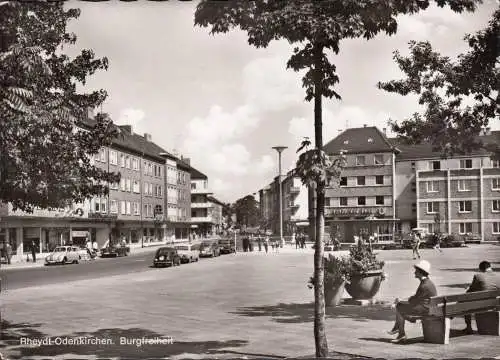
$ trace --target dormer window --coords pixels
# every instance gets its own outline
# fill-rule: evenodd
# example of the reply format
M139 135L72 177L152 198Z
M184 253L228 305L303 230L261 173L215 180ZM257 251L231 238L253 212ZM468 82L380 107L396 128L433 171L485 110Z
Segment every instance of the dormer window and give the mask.
M344 140L343 144L345 145L349 144L349 141L348 140Z
M372 138L368 138L368 143L373 143L373 139Z
M365 156L357 156L356 159L356 166L365 166Z

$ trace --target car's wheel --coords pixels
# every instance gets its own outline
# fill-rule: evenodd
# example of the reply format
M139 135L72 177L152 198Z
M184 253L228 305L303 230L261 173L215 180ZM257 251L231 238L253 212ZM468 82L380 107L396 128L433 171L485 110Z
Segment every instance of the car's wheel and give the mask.
M65 265L67 263L67 259L65 256L62 262L62 265Z

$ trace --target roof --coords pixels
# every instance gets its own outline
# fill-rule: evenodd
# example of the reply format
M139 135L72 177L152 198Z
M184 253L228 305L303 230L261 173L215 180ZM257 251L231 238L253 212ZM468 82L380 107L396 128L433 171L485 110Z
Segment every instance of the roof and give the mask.
M194 180L200 179L205 180L209 178L204 174L202 173L198 170L190 166L191 179Z
M225 204L221 201L212 196L208 195L210 196L207 196L207 199L211 202L216 203L222 206L226 206L226 204Z
M324 146L324 151L328 154L336 154L342 151L346 151L351 154L362 153L387 152L394 152L398 150L391 144L383 133L376 127L363 127L361 128L351 128L344 131Z
M426 143L420 144L404 144L400 138L390 138L389 141L401 151L396 157L396 161L407 160L438 158L442 158L443 156L441 151L432 149L432 146ZM484 143L489 144L493 143L500 144L500 131L493 131L488 135L484 135L478 136L478 139ZM486 149L478 149L467 154L457 155L454 157L461 156L469 156L474 155L478 156L490 154Z

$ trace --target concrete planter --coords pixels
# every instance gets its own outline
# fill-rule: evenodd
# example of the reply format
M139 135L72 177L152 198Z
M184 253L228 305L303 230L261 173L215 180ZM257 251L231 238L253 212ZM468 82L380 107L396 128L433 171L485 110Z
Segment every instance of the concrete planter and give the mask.
M355 300L365 300L372 299L379 291L382 280L383 274L383 270L376 270L374 271L370 271L365 274L361 275L355 275L351 277L350 283L345 283L345 288L349 295Z
M346 282L344 280L331 281L325 282L325 288L324 286L325 296L325 306L336 306L340 304L344 291Z

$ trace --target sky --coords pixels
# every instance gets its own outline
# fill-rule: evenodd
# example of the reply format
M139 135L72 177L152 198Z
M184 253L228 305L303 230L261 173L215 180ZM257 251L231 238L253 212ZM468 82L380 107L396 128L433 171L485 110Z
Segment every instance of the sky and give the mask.
M278 154L272 147L279 145L289 147L282 154L282 173L291 170L297 159L296 151L305 135L313 139L313 103L306 102L300 74L285 68L293 47L284 41L273 41L267 49L257 49L247 44L246 34L238 30L213 36L207 28L194 27L195 2L170 1L166 2L89 2L70 0L65 6L81 8L81 17L70 22L68 29L77 35L78 40L75 46L64 51L71 55L82 49L92 49L98 57L108 57L110 69L93 74L84 86L88 89L105 89L109 95L102 108L116 124L131 125L136 134L150 133L153 141L168 151L191 159L191 165L208 176L209 186L219 200L233 202L246 195L254 193L268 185L278 173ZM398 33L391 37L380 35L369 41L360 39L342 41L339 54L330 54L341 81L336 88L343 100L323 100L323 138L326 143L347 127L375 126L386 129L388 120L401 120L420 110L415 97L395 95L377 89L376 82L402 78L401 73L392 58L395 50L407 55L409 40L430 41L435 49L452 58L468 48L462 37L485 27L498 2L487 1L474 13L457 14L446 8L431 7L417 15L399 17ZM491 128L500 129L498 120Z

